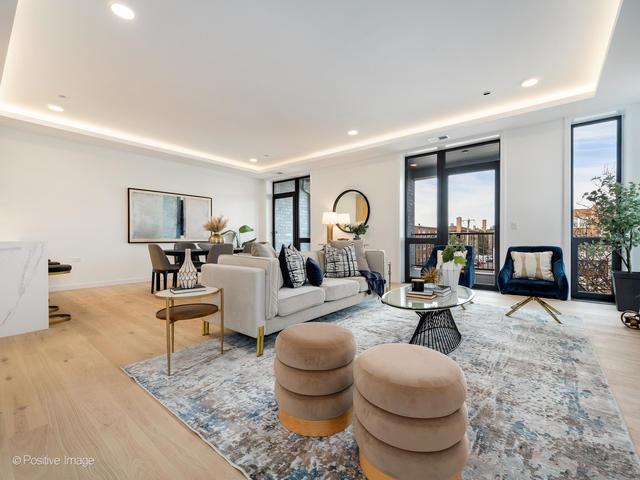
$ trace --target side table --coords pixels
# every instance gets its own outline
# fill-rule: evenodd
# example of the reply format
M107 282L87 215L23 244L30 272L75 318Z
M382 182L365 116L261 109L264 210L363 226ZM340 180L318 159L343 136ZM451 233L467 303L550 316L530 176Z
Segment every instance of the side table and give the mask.
M220 344L221 354L223 353L224 343L224 293L222 288L207 287L204 291L177 294L172 293L170 289L160 291L155 293L155 297L165 299L166 303L166 307L156 312L156 318L166 321L167 365L167 375L170 376L171 370L171 353L174 352L174 324L178 321L194 319L207 317L219 312L220 314ZM192 300L212 295L219 295L219 305L208 303L189 303L176 305L174 300L182 298ZM208 333L208 320L206 320L207 324L206 329L203 324L203 334Z

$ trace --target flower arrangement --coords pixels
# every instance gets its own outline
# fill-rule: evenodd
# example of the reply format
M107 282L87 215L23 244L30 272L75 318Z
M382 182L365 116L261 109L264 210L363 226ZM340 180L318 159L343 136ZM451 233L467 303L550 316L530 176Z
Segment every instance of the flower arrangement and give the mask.
M460 238L455 235L451 235L448 244L443 251L442 256L443 262L447 262L452 261L457 265L464 266L466 263L466 249L464 244Z
M208 220L203 226L204 229L212 233L218 233L222 231L226 227L228 223L228 219L221 215L222 216L215 216Z

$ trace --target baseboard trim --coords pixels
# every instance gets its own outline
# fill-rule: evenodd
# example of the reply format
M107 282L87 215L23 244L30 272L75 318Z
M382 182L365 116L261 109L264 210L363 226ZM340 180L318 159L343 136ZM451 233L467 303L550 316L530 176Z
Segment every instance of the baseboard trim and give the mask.
M123 279L104 281L80 283L72 283L60 285L50 285L49 291L56 292L56 291L73 290L91 288L130 284L146 282L150 284L150 277L137 277L135 278Z

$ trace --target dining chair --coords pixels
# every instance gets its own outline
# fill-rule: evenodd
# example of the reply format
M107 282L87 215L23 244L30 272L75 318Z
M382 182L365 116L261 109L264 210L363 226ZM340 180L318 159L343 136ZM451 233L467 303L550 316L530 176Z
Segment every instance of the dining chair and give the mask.
M218 259L220 255L233 254L233 250L234 248L233 244L229 243L225 243L221 244L214 244L209 251L207 256L206 263L211 264L218 263Z
M160 278L162 275L164 282L164 289L167 289L167 278L169 273L173 273L172 284L175 288L177 284L177 273L180 268L180 264L172 264L162 249L159 244L149 244L148 247L150 257L152 265L152 271L151 294L156 290L160 290Z

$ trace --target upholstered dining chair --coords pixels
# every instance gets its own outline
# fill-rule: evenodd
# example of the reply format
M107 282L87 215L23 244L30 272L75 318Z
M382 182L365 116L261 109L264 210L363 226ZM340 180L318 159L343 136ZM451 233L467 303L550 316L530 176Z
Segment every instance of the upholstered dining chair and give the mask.
M498 282L499 291L503 294L525 295L525 299L513 305L506 315L510 316L531 301L535 301L542 306L547 313L559 323L563 323L557 317L562 313L540 298L550 298L567 301L569 288L564 266L562 248L554 246L517 246L508 248L503 267L499 273ZM547 252L552 251L551 265L554 281L531 278L513 278L514 266L511 252Z
M213 244L210 249L207 255L206 263L210 264L214 264L218 263L218 259L220 255L233 254L234 247L232 243L224 243L222 244Z
M172 285L175 287L177 283L177 273L181 265L171 263L159 244L149 244L148 247L150 257L152 265L152 271L151 294L156 290L160 290L160 278L162 275L164 282L164 289L167 289L167 278L169 273L173 274Z
M473 251L473 246L465 246L466 252L466 263L460 275L459 285L461 285L469 288L473 288L475 281L475 271ZM420 273L423 274L430 268L437 266L437 255L439 251L443 251L446 247L445 245L436 245L433 249L429 258L422 268Z

